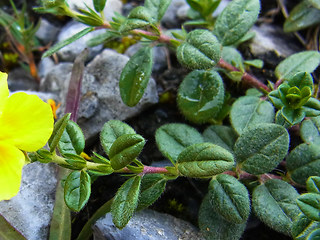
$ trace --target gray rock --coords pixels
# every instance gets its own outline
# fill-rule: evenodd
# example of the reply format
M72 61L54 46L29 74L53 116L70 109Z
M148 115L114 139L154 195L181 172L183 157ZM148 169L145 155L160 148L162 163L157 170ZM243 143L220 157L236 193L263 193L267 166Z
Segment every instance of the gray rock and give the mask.
M106 214L104 218L99 219L94 226L94 240L166 240L204 240L197 228L196 228L191 224L187 222L167 214L159 213L152 210L145 210L136 213L129 222L126 227L121 230L117 229L112 222L112 218L110 213Z
M59 31L59 28L53 25L47 20L43 18L41 20L40 26L37 32L36 31L36 36L44 45L55 42L57 35Z
M57 52L58 56L60 60L69 62L73 62L78 55L87 47L87 41L104 32L106 31L102 29L100 30L92 31L79 39L64 47ZM63 27L60 32L57 39L57 43L63 41L77 33L88 27L87 25L78 22L74 22L72 21ZM89 59L91 59L102 50L102 45L98 45L89 49Z
M4 216L11 225L12 225L29 240L43 240L48 239L49 227L54 205L55 192L57 181L56 177L57 171L56 165L47 164L43 164L36 162L24 166L23 170L21 187L18 195L7 201L0 201L0 214Z
M46 76L48 73L55 65L54 61L51 58L47 57L42 59L41 59L40 63L38 65L38 75L40 79Z
M104 10L104 15L107 20L112 20L113 15L114 17L114 12L122 13L122 5L123 5L121 0L108 0L106 3ZM75 0L66 0L66 1L70 7L71 8L75 10L79 8L82 9L86 9L86 8L85 4L91 8L94 9L93 2L92 0L81 0L83 1Z
M162 22L163 26L169 29L174 28L179 28L181 24L181 20L178 16L177 13L179 9L187 5L186 1L184 0L172 0L172 1L162 19Z
M261 56L271 52L273 52L279 57L285 58L299 51L299 49L294 43L294 42L290 36L286 34L284 34L282 28L266 24L263 24L258 27L254 25L252 29L255 33L255 37L252 40L249 46L252 53L256 56Z
M98 55L89 63L85 69L82 85L81 99L79 109L78 118L78 122L84 132L85 137L88 139L95 136L100 132L102 127L105 122L111 119L115 119L124 120L137 114L145 108L150 105L158 102L158 98L155 81L151 78L144 95L137 106L133 107L128 107L122 102L118 85L121 72L129 58L114 51L106 49L102 53ZM72 67L72 63L60 63L53 68L47 75L41 85L41 90L52 92L58 94L61 102L60 113L65 109L65 100L71 75Z
M39 85L35 79L31 76L29 72L22 68L16 68L8 73L8 86L11 91L26 90L37 90L39 87Z
M167 55L166 48L164 47L154 47L153 50L153 62L152 71L155 72L159 72L167 68L167 58L166 53ZM125 55L129 57L129 58L137 52L142 46L142 44L140 43L138 43L131 46L126 50Z

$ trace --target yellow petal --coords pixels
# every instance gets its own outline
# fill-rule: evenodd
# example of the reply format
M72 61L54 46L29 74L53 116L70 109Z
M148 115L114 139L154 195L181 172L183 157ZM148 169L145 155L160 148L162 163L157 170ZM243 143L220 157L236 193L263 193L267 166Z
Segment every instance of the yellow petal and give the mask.
M35 151L44 146L51 135L53 128L53 123L54 123L52 111L50 105L44 102L36 95L29 95L20 91L10 96L6 102L1 116L0 117L0 141L5 141L24 151Z
M22 171L22 168L25 162L25 158L23 153L17 148L5 142L0 142L0 197L0 201L4 200L8 200L13 197L18 193L20 187Z
M7 82L7 75L6 73L0 72L0 115L1 113L1 109L3 108L4 104L7 99L9 95L9 92Z

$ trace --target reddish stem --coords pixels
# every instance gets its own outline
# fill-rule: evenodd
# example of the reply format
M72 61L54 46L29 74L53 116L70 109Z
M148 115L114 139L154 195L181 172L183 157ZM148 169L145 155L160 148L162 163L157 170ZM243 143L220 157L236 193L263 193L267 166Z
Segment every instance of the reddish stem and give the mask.
M164 174L169 173L169 172L166 168L160 167L144 166L144 168L142 172L142 174L158 173L164 173Z
M243 81L252 86L258 89L263 89L269 92L271 91L268 86L267 86L259 80L253 76L245 72L244 71L242 78ZM218 63L218 65L222 68L226 69L230 71L235 71L239 72L241 71L237 68L233 66L224 60L222 59L220 59Z

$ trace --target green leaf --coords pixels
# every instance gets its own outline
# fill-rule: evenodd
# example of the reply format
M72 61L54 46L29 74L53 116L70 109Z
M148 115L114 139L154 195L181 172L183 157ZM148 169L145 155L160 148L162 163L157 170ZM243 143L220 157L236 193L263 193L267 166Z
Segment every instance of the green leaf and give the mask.
M57 184L54 207L50 224L50 227L49 240L70 240L71 238L71 216L69 208L66 205L64 199L64 190L62 184L63 178L67 176L68 170L66 169L60 168L59 171L58 179L60 179Z
M301 213L293 223L292 228L292 236L293 236L295 240L306 240L309 234L310 234L315 230L316 230L320 228L320 222L316 221L313 221L306 216L302 213Z
M241 70L244 70L243 59L241 53L233 47L226 46L222 48L221 57L224 60L235 67Z
M11 239L20 240L26 240L26 238L16 229L0 214L0 239L5 240L13 240Z
M137 208L137 211L141 210L148 207L154 203L161 195L165 189L166 183L167 181L162 174L148 174L143 176L141 183L141 187L140 191L139 200Z
M65 46L68 45L84 36L95 29L94 27L88 27L79 32L67 39L56 44L48 50L42 55L42 58L48 57L52 55L53 54L58 51Z
M74 171L70 173L66 179L64 189L64 197L66 205L73 211L78 212L84 207L88 200L90 196L91 192L91 180L89 174L84 171Z
M308 236L306 240L319 240L320 238L320 229L316 229L312 231Z
M230 127L228 126L216 125L212 125L205 129L203 133L203 137L205 142L210 142L216 145L220 146L224 148L230 152L233 152L233 147L238 137L237 133Z
M233 223L227 221L221 216L217 213L215 208L211 205L210 200L209 193L204 198L200 206L199 213L199 218L198 220L200 229L206 239L219 240L239 240L246 227L246 223L239 224Z
M48 139L48 144L50 148L50 152L53 152L57 146L64 131L67 125L71 115L69 112L68 114L66 114L60 119L55 123L53 131L51 136L49 140Z
M224 102L224 87L223 82L221 78L217 72L214 71L196 70L193 71L185 77L178 90L177 102L179 109L187 119L193 122L198 123L203 123L215 117L216 114L220 111L222 106Z
M289 184L281 180L277 179L273 179L268 181L264 184L257 187L253 190L252 199L252 206L256 216L267 225L273 229L277 231L287 235L291 235L291 228L293 220L296 218L300 211L296 203L296 199L299 195L295 189Z
M290 13L288 17L285 21L284 26L283 28L285 32L291 32L298 31L316 24L320 23L320 10L313 7L307 2L309 1L302 1L300 4L296 5L292 11Z
M316 117L320 115L320 101L318 99L311 97L308 101L308 102L303 105L302 108L305 113L306 117Z
M153 18L149 9L145 7L141 6L138 6L131 10L127 18L124 23L120 25L119 31L120 33L124 33L130 31L134 29L143 28L149 26L153 20Z
M297 198L297 203L301 211L309 218L316 221L320 221L320 194L318 193L305 193L307 194L303 194Z
M104 10L105 6L107 0L93 0L94 8L97 12L100 12Z
M291 125L295 125L300 123L305 117L306 116L304 111L301 108L297 109L292 109L286 106L281 109L281 114L286 121Z
M116 37L117 37L116 33L113 32L109 30L92 38L86 42L87 46L89 47L93 47L107 42Z
M307 0L307 2L313 6L315 8L320 9L320 0Z
M278 79L287 79L292 76L299 72L304 72L311 73L317 68L320 63L320 53L317 51L304 51L292 55L286 58L286 59L279 63L275 70L275 74Z
M202 143L203 141L202 135L194 128L185 124L173 123L164 125L157 129L155 136L156 142L159 149L162 154L166 157L174 164L176 163L179 154L187 147L193 144L198 143Z
M121 97L125 104L131 107L135 106L139 101L143 95L149 81L151 74L153 61L152 60L152 47L143 47L138 50L130 59L127 63L122 71L120 78L119 84Z
M288 129L293 126L291 125L293 124L291 124L283 117L282 112L280 109L279 111L277 111L275 119L275 123L284 127L287 129Z
M257 124L251 127L248 127L240 136L235 144L234 150L236 158L237 163L243 170L255 175L266 173L273 170L283 159L286 155L288 151L289 147L289 135L286 129L280 125L269 123L265 123L263 124Z
M220 50L221 46L219 42L215 36L211 32L207 30L197 29L189 32L186 38L186 41L181 44L177 49L177 57L180 63L185 66L192 69L208 69L213 67L219 62L220 58Z
M210 177L216 175L232 168L234 164L234 157L230 152L223 148L219 146L209 143L197 143L199 144L194 144L184 149L179 155L177 161L177 167L180 173L185 176L190 177Z
M306 183L308 192L312 193L316 193L320 194L320 177L318 176L312 176L310 177L309 177Z
M69 120L59 141L58 146L59 152L63 155L66 153L78 154L78 155L82 153L84 149L85 145L85 138L80 127L74 122L70 120Z
M135 158L139 155L143 148L145 144L145 140L141 135L135 134L124 134L126 135L122 135L115 140L110 149L109 154L111 165L114 170L118 170L126 166L136 159Z
M292 178L292 180L300 184L305 185L307 180L311 176L320 176L320 149L318 145L302 143L304 144L301 144L291 151L286 160L286 166L288 171L288 175Z
M240 136L244 130L249 126L259 123L272 123L274 120L274 108L269 102L262 100L258 97L254 96L244 96L239 98L233 103L230 114L230 119L232 126Z
M187 0L187 2L190 6L193 9L200 13L203 18L205 19L214 12L214 11L218 6L220 4L221 0Z
M264 64L262 60L258 59L254 59L252 60L245 60L244 63L246 65L261 69L262 68Z
M117 228L121 229L124 228L131 218L136 208L138 203L141 180L141 176L136 176L127 180L118 190L114 198L114 200L111 207L111 212L113 220L113 222Z
M155 22L160 22L166 11L171 2L171 0L145 0L144 6L148 9Z
M213 33L217 36L218 40L222 43L223 46L231 45L235 43L243 37L249 30L257 20L260 9L260 0L234 0L227 5L227 6L218 17L215 23Z
M129 126L129 125L119 120L109 120L109 121L105 123L102 129L100 134L100 138L101 144L105 152L109 155L110 149L115 140L119 137L125 134L134 134L136 133L133 128Z
M245 223L249 217L250 211L250 202L249 195L248 191L245 186L232 176L224 174L219 174L216 178L211 180L209 186L209 194L211 203L214 209L226 220L232 223Z

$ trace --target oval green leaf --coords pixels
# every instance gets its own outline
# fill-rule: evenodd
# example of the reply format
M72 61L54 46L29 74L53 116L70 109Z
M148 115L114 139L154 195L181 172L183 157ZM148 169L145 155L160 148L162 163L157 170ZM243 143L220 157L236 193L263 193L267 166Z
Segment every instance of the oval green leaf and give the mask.
M91 192L91 179L89 175L84 171L74 171L70 173L66 179L64 189L64 197L66 205L73 211L78 212L84 207L88 200L90 196Z
M320 63L320 53L317 51L304 51L292 55L288 57L284 60L277 66L275 70L275 74L278 79L287 79L292 76L299 72L304 72L311 73L317 68Z
M112 145L110 149L109 154L111 165L114 170L118 170L126 166L132 162L139 155L143 148L145 144L145 140L141 135L135 134L125 134L116 139Z
M177 161L177 167L180 173L185 176L190 177L210 177L216 175L232 168L234 164L234 160L233 156L230 152L223 148L219 146L209 143L197 143L199 144L194 144L184 149L179 155Z
M293 222L292 229L292 235L295 240L306 240L309 234L310 234L315 230L320 229L320 222L316 221L313 221L306 216L302 213L300 213L296 220Z
M167 181L162 174L148 174L143 176L141 183L141 187L140 191L139 200L137 208L137 211L141 210L148 207L154 203L161 195L165 189L166 183Z
M238 137L237 133L230 127L228 126L216 125L212 125L205 129L203 133L203 137L205 142L210 142L214 144L222 147L231 152L233 152L233 148L236 141Z
M217 37L223 46L231 45L235 43L239 40L246 34L256 21L258 17L260 10L260 0L234 0L227 5L227 6L218 17L215 23L213 32Z
M193 122L198 123L203 123L215 117L220 110L224 102L224 87L223 82L220 76L217 72L211 71L199 70L195 70L186 76L183 81L180 85L178 92L177 103L180 110L187 119Z
M280 125L269 123L263 124L257 124L253 126L246 129L240 136L235 144L234 150L237 162L241 169L255 175L266 173L273 170L283 159L286 155L288 151L289 147L289 135L286 129Z
M320 149L318 145L311 144L307 144L303 143L305 144L301 144L291 151L286 160L286 166L288 171L288 175L290 176L292 180L300 184L305 185L307 180L311 176L320 176Z
M143 47L138 50L130 59L127 63L122 71L120 78L119 84L121 97L125 104L131 107L135 106L139 101L143 95L149 81L151 75L152 65L152 47Z
M257 187L253 190L252 199L252 206L256 216L263 222L270 227L275 230L282 233L291 236L291 228L293 221L298 215L300 211L296 203L296 199L299 195L295 189L289 184L281 180L277 179L273 179L268 181L264 184Z
M115 140L119 137L125 134L134 134L136 133L132 127L131 127L127 124L119 120L111 120L107 122L106 122L103 127L100 134L100 141L103 148L105 152L109 155L109 152L112 145Z
M185 124L173 123L171 124L167 124L160 127L156 132L155 137L157 145L161 153L166 157L174 164L176 163L179 154L187 147L193 144L198 143L202 143L203 141L202 135L194 128Z
M312 117L314 118L307 119L303 121L301 126L300 129L300 133L301 137L305 143L311 144L312 143L320 146L320 117Z
M69 114L66 114L60 119L55 123L53 131L51 136L49 140L48 139L48 144L50 148L50 152L52 153L55 149L57 146L62 135L63 134L66 127L71 116L71 113L67 113Z
M99 12L103 11L107 0L93 0L94 8L97 12Z
M210 180L209 190L209 194L211 203L214 209L226 220L232 223L245 223L249 217L250 211L250 202L249 195L248 191L245 186L232 176L224 174L220 174L214 179Z
M78 154L78 155L82 153L84 149L85 145L85 138L80 127L74 122L70 120L69 120L64 131L63 132L59 141L58 146L59 152L63 155L67 153Z
M312 231L308 236L306 240L319 240L320 238L320 229L316 229Z
M302 212L309 218L316 221L320 221L320 194L316 193L306 193L308 194L303 194L297 198L297 203Z
M145 0L144 5L149 11L151 15L155 22L160 22L166 11L171 2L171 0Z
M213 67L219 62L220 58L220 51L221 46L219 42L216 38L211 32L207 30L197 29L187 34L186 41L181 44L177 49L177 57L180 63L185 66L191 69L208 69Z
M230 119L232 126L240 136L244 130L249 126L259 123L273 123L275 114L272 104L267 101L262 100L258 97L254 96L244 96L239 98L233 103L230 114Z
M118 190L114 198L113 202L111 206L111 212L113 220L113 222L117 228L121 229L124 228L129 221L133 215L133 214L136 209L138 203L140 188L141 181L141 177L140 176L136 176L127 180Z
M123 23L120 27L119 30L120 33L124 33L130 31L134 29L142 28L146 27L150 25L153 19L151 14L150 10L143 6L138 6L131 10L129 14L128 13L128 17Z
M215 208L211 205L208 193L204 198L200 206L198 220L200 229L206 239L221 240L239 240L246 227L246 223L238 224L227 221L215 211Z
M320 177L318 176L312 176L310 177L309 177L306 183L308 192L312 193L316 193L320 194Z

